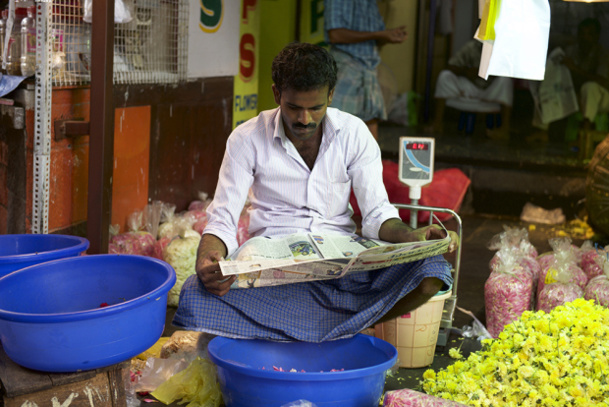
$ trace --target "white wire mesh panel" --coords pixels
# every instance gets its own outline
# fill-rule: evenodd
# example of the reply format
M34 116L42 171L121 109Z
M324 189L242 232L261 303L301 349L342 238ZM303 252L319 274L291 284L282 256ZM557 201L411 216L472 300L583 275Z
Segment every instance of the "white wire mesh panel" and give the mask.
M53 84L60 86L86 84L90 82L91 30L91 25L83 21L83 10L79 0L54 0L52 10L52 24L51 35L53 39L52 44L52 76Z
M175 83L186 80L188 24L188 0L122 0L132 18L128 23L116 23L114 27L114 84L168 83ZM53 84L57 86L90 84L91 38L91 24L84 22L82 5L85 0L53 0L52 19L53 53L52 61L53 71Z
M188 0L136 0L134 6L133 21L123 24L115 24L114 77L114 82L121 84L154 83L172 83L186 79L186 62L188 18Z

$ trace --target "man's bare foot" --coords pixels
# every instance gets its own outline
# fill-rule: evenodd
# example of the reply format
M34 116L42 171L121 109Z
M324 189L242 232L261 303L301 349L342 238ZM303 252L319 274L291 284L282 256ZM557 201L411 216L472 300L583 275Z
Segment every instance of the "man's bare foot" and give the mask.
M491 129L487 129L486 132L486 136L491 139L496 140L509 140L510 136L509 132L509 128L505 127L498 127L500 128Z

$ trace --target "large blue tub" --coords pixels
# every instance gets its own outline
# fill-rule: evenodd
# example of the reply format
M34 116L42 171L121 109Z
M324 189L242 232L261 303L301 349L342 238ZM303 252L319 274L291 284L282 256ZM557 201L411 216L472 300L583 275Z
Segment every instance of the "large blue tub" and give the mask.
M259 340L244 340L216 337L208 344L208 352L212 361L217 364L218 377L226 407L278 407L296 400L307 400L319 407L377 407L383 392L386 372L395 364L397 357L397 349L388 342L368 335L359 334L351 338L319 343L293 342L274 342Z
M151 347L162 335L166 318L167 294L176 281L175 271L168 263L148 257L131 255L90 255L57 260L24 268L0 278L0 339L7 355L15 362L28 368L50 372L70 372L93 369L111 365L131 358Z
M75 236L66 235L44 234L10 234L8 235L0 235L0 277L16 270L36 264L57 259L77 256L86 251L90 245L87 239Z

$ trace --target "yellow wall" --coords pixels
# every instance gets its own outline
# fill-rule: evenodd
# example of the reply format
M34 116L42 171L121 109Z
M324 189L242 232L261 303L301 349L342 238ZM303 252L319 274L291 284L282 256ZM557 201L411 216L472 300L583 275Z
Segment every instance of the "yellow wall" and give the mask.
M271 74L271 64L273 59L282 48L289 43L295 40L295 36L296 0L287 1L281 0L262 0L260 3L260 27L259 68L258 107L259 111L275 108L277 106L274 100L271 88L272 83Z
M402 93L409 91L413 89L413 83L415 64L415 46L416 40L417 0L386 0L379 2L379 9L384 19L387 28L393 28L405 25L408 35L406 40L401 44L388 44L381 49L381 57L384 64L390 68L396 79L398 87L397 92Z

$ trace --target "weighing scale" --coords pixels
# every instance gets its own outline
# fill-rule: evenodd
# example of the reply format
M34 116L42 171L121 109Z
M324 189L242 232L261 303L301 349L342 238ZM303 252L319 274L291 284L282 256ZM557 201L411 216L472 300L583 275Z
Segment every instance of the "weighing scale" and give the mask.
M421 196L421 188L431 182L433 178L435 143L435 139L427 137L400 137L399 154L399 172L398 176L400 181L409 186L409 197L412 205L417 205ZM417 210L411 210L410 226L417 229Z
M418 202L421 197L421 188L431 182L433 178L434 166L435 139L427 137L404 137L399 138L399 170L398 179L409 187L410 205L400 204L394 205L399 209L410 209L410 226L415 229L418 227L418 210L425 210L430 211L430 223L432 213L437 212L450 213L457 222L459 240L462 241L462 230L460 216L450 209L419 205ZM445 300L443 314L436 344L440 346L446 346L452 323L456 300L457 284L460 267L461 245L459 245L454 266L454 280L451 297Z

